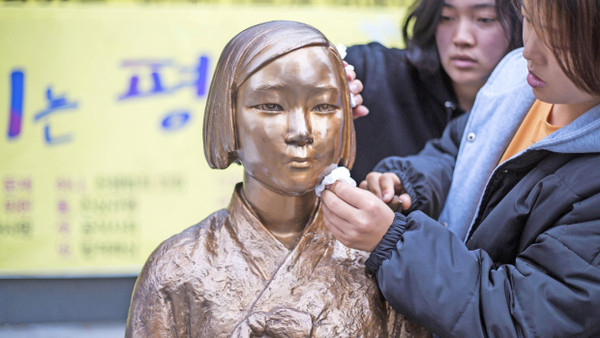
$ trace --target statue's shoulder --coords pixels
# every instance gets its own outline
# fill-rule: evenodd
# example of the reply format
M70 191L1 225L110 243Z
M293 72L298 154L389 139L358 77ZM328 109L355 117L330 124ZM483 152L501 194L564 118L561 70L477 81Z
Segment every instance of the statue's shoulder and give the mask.
M214 237L215 234L220 231L224 224L228 214L226 209L222 209L208 216L208 217L196 224L187 228L181 232L174 235L162 242L152 253L146 262L144 269L148 269L158 273L168 271L172 273L176 270L189 265L191 258L197 256L196 251L204 246L206 240Z
M222 228L226 221L229 212L225 209L222 209L215 212L196 224L187 228L181 232L171 237L164 242L165 245L169 245L182 246L189 245L213 232L218 231Z
M369 256L369 253L361 250L354 249L347 247L340 242L335 239L334 244L334 254L335 256L348 261L354 262L358 264L362 267Z
M179 233L172 236L163 242L164 245L185 245L191 241L194 241L204 236L206 236L207 232L217 231L223 226L228 215L228 211L225 209L221 209L211 214L201 221L185 229Z

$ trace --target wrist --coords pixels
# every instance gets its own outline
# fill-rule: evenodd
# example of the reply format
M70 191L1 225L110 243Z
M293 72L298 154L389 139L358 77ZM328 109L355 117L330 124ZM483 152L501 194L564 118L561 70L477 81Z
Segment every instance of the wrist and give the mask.
M406 227L406 216L398 212L394 214L393 222L375 248L371 253L365 264L367 268L371 273L376 274L384 260L389 259L397 246L402 245L404 232Z

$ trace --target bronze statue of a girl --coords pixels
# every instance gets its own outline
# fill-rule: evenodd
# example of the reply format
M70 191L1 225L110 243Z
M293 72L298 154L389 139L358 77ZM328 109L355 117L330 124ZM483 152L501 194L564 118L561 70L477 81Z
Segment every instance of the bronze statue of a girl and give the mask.
M354 158L354 132L346 78L342 60L333 45L317 29L301 23L288 21L272 21L248 28L233 38L224 49L217 65L206 106L204 126L204 151L210 167L222 169L239 160L244 167L244 181L236 186L229 206L162 243L148 259L136 283L127 324L126 336L191 337L335 337L339 336L362 337L402 336L407 334L404 320L386 305L373 278L367 276L363 265L368 253L347 248L334 239L323 224L320 202L313 189L335 165L351 166Z

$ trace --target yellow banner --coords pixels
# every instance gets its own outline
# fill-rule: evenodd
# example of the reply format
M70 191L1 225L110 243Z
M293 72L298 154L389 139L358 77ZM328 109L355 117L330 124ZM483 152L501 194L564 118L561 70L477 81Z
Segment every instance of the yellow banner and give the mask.
M278 6L287 5L298 6L296 5L307 6L355 6L378 7L405 7L412 4L415 0L99 0L105 3L122 3L159 4L173 3L176 4L188 3L199 4L197 3L227 5L246 5L250 4L265 5L274 5ZM34 0L38 2L47 4L53 1L62 3L69 2L80 2L84 3L89 0Z
M0 9L0 113L0 235L0 275L83 275L136 274L149 254L161 241L201 220L216 210L226 207L235 183L241 180L242 168L238 166L222 171L209 169L204 159L202 144L203 109L213 69L220 52L229 39L249 25L273 19L289 19L309 23L320 29L334 42L348 45L376 40L388 45L400 45L400 23L404 8L373 8L284 6L230 6L175 4L136 5L112 2L107 4L1 4Z

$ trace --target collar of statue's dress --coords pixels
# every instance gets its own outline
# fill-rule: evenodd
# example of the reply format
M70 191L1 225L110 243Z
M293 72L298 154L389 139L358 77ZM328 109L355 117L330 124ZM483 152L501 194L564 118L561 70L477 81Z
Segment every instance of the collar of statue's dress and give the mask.
M228 216L231 220L232 225L242 231L246 229L247 232L249 226L253 229L256 236L264 237L263 240L268 242L270 246L279 250L285 250L286 254L290 252L262 223L242 193L242 183L238 183L236 186L228 208ZM331 240L330 236L323 223L321 210L320 199L317 199L317 205L312 214L296 247L297 248L307 241L314 242L318 238L327 242Z

